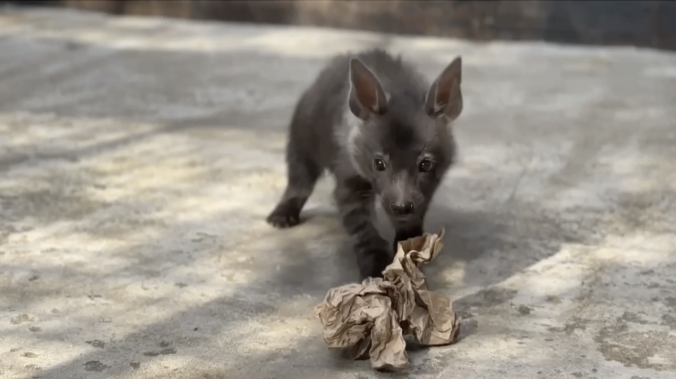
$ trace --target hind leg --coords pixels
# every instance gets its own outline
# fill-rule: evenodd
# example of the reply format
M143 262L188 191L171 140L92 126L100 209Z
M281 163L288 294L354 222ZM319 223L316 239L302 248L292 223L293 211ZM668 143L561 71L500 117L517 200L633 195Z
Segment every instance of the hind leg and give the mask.
M307 200L312 193L316 182L322 173L321 167L303 151L298 149L291 140L287 147L287 186L281 199L277 205L267 218L267 222L277 228L285 228L292 227L300 223L300 213Z

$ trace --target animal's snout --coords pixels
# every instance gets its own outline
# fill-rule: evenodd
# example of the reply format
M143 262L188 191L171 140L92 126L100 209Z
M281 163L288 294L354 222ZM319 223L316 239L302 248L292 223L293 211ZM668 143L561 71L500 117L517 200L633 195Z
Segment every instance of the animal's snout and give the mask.
M403 216L408 215L413 213L414 209L414 204L411 202L391 202L390 204L390 208L393 213L399 216Z

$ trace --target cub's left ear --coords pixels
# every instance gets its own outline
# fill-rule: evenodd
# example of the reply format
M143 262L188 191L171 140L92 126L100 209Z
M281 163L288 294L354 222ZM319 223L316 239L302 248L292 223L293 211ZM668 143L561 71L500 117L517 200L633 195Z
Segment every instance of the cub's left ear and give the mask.
M432 84L426 96L425 109L428 115L434 118L438 118L443 117L448 123L454 120L461 114L463 106L463 101L461 92L462 62L461 57L456 57L443 71Z

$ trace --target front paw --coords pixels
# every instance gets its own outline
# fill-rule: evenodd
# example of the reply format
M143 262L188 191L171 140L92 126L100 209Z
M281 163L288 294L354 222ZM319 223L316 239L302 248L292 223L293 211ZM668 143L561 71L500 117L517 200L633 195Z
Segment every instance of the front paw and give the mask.
M300 223L300 210L290 202L282 202L270 213L266 219L267 223L278 229L282 229L294 227Z
M396 233L393 245L393 250L396 255L399 241L400 243L409 239L419 237L423 235L423 231L422 226L418 226L403 230L397 230Z
M360 280L364 280L369 277L374 278L383 278L383 272L388 265L392 263L393 255L384 249L372 249L359 254L359 260Z

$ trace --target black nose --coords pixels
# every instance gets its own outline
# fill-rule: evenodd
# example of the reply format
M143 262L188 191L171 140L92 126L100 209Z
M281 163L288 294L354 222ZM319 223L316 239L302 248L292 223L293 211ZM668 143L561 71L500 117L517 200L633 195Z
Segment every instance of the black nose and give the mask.
M397 203L392 202L391 204L390 202L390 208L392 212L398 215L405 215L413 213L414 207L413 203L411 202Z

